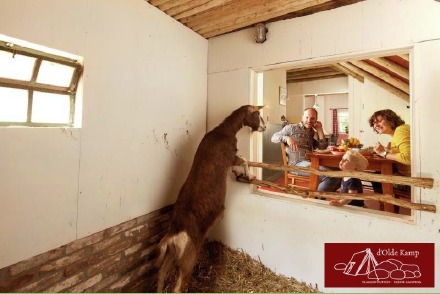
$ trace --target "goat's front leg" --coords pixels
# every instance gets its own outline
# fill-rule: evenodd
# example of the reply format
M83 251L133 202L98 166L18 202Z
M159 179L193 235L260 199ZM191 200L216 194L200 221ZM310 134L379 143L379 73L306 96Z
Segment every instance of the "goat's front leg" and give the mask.
M249 168L247 160L244 157L240 156L236 156L234 162L232 169L232 170L236 176L236 178L244 178L250 181L251 181L256 178L256 177L251 174Z

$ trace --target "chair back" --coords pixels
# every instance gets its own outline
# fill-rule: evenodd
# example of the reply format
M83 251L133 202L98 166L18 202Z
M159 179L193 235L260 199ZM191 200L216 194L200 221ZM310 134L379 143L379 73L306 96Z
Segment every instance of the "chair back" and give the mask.
M284 166L288 166L288 159L285 148L286 148L284 143L282 142L280 142L280 146L281 150L283 164ZM286 169L284 172L284 181L286 187L288 184L288 172Z
M308 185L309 187L310 177L308 176L304 176L296 175L289 173L286 169L284 172L284 185L287 186L294 187L300 189L309 189ZM284 166L288 166L288 157L286 153L286 147L284 143L280 141L280 145L283 163Z

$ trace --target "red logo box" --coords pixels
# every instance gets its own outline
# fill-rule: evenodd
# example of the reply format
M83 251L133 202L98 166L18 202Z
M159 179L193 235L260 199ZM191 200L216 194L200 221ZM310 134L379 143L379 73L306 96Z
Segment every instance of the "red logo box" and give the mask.
M426 287L434 287L434 243L326 243L324 248L325 266L325 276L324 287L409 287L413 288Z

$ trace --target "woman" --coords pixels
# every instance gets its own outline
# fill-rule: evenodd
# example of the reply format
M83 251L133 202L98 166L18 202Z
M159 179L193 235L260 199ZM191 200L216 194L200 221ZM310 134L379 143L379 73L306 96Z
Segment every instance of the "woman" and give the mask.
M395 165L397 170L397 175L411 176L410 135L410 126L393 111L388 109L377 111L369 118L369 124L377 134L388 134L393 138L386 148L378 142L374 148L374 151L382 157L393 160L397 162Z

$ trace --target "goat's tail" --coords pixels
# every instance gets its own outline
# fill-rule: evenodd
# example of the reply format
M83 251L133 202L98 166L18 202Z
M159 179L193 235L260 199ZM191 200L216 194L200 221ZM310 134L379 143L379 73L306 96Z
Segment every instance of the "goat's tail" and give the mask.
M174 264L179 264L180 263L179 259L182 257L183 253L187 247L189 238L186 232L182 232L176 235L166 235L160 242L157 249L158 250L156 260L154 266L158 269L157 288L157 292L162 292L163 290L164 282L167 276Z
M156 254L157 254L154 266L158 270L157 281L157 292L159 293L163 291L164 283L166 277L168 273L171 269L174 259L175 254L173 254L174 248L173 248L171 240L167 234L160 242L158 245Z

